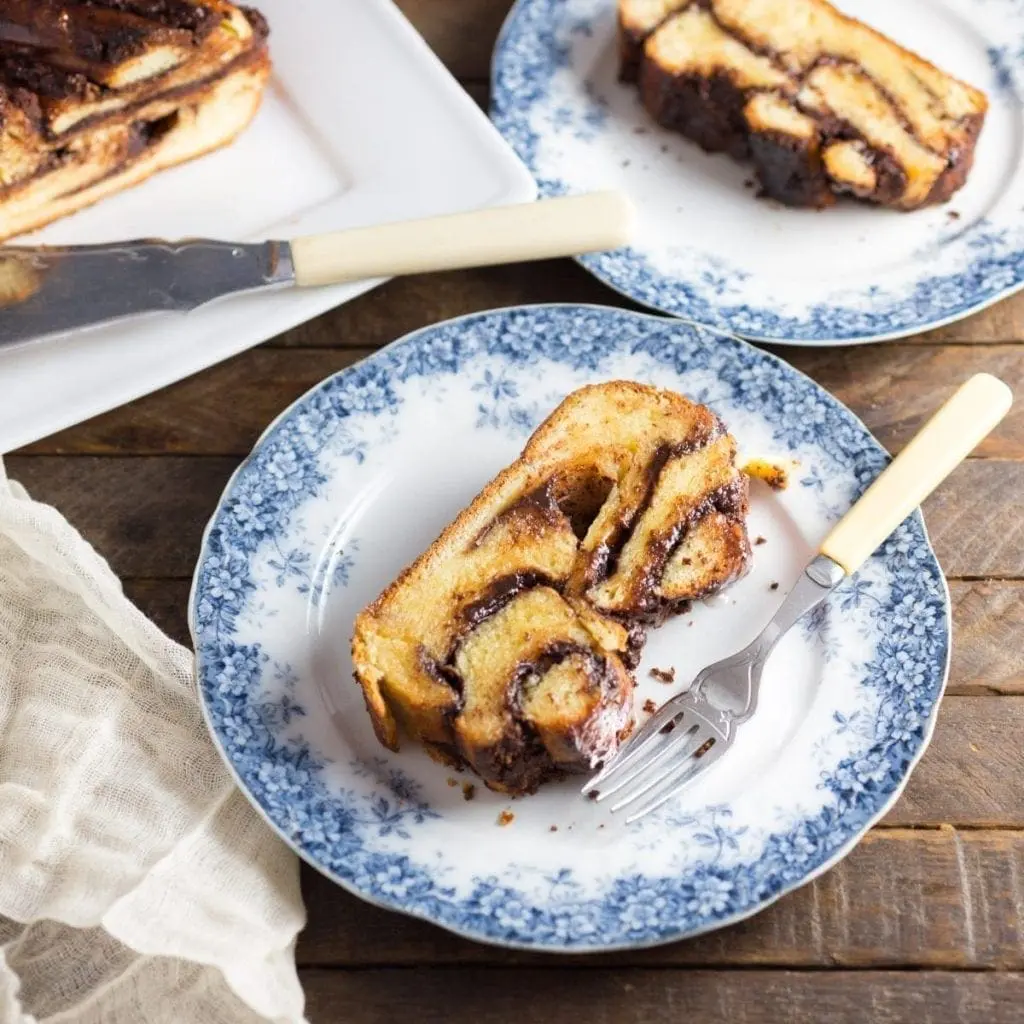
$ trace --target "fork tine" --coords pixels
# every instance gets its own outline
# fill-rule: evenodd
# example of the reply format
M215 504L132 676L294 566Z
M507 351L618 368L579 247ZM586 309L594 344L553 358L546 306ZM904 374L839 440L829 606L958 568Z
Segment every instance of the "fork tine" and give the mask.
M611 796L647 773L653 768L670 757L683 758L691 752L691 741L699 729L698 723L688 724L684 710L682 720L677 723L673 735L653 750L652 754L637 764L629 771L617 773L613 784L603 786L596 798L598 802Z
M689 758L685 763L686 770L678 773L675 778L667 780L665 785L644 805L630 814L626 819L626 823L630 824L657 809L671 799L677 796L705 773L705 771L727 750L728 744L717 740L702 756Z
M651 717L637 733L627 741L626 745L615 754L602 769L583 786L581 792L585 795L627 766L635 762L638 756L651 746L663 728L683 713L683 709L670 701Z
M643 772L644 781L611 807L611 811L617 811L630 804L660 785L677 772L681 765L688 762L694 753L699 750L712 738L708 733L698 727L695 731L686 733L686 742L684 750L670 763L660 765L650 776ZM654 768L654 760L649 765Z

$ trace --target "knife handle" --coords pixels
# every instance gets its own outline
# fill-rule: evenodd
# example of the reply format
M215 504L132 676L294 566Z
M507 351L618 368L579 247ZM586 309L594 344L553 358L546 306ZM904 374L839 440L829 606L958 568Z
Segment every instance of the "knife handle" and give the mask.
M632 233L633 209L628 199L619 192L601 192L578 196L548 199L537 202L355 229L296 239L290 244L298 286L317 286L356 280L543 259L616 248L627 243Z
M828 535L819 550L838 564L849 574L855 572L874 551L933 490L950 474L1002 419L1011 406L1013 398L1010 387L992 375L979 373L967 380L933 416L867 490L861 498Z

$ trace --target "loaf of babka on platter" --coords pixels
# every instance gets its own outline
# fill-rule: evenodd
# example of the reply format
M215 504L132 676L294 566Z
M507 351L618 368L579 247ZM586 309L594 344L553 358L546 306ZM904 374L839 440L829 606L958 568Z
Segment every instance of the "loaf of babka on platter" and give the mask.
M143 180L158 171L197 157L234 139L257 111L270 70L266 22L258 12L220 0L0 0L0 241L42 226Z

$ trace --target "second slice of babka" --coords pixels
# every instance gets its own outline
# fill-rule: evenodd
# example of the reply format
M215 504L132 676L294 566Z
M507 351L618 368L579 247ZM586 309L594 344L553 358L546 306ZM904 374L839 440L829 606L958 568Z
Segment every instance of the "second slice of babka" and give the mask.
M619 0L621 78L638 82L643 104L658 122L685 135L706 149L752 160L764 194L791 205L823 207L843 193L905 211L947 200L966 180L987 109L986 96L823 0Z
M585 387L567 397L532 436L519 459L496 477L423 554L357 618L353 641L354 671L381 743L397 750L402 731L424 743L436 757L474 769L491 788L511 793L528 792L562 770L589 770L612 753L631 725L632 677L646 629L744 574L751 554L746 532L747 478L735 467L736 444L714 412L675 393L625 381Z

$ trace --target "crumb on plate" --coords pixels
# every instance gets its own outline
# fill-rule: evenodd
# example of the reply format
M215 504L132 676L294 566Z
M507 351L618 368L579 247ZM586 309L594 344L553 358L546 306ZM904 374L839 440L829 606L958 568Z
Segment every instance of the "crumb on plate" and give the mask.
M765 459L750 459L742 468L742 472L749 476L762 480L773 490L782 491L788 486L789 478L787 469L783 466Z
M473 799L475 795L476 788L475 784L468 782L462 782L462 794L464 800L469 801Z
M649 673L650 676L662 683L669 684L675 682L675 670L673 666L668 669L664 669L657 667L652 667Z
M454 787L458 785L458 780L454 778L449 776L446 780L448 787Z
M549 826L549 830L550 832L554 832L558 831L558 826L553 824Z
M649 714L654 714L658 709L656 703L652 699L648 698L643 702L642 709Z
M498 825L504 827L511 823L514 819L515 815L509 810L505 809L500 812L497 819Z
M765 544L767 540L763 535L758 535L754 542L755 546L759 546Z
M770 590L775 591L778 589L780 584L776 581L773 581L770 585Z

